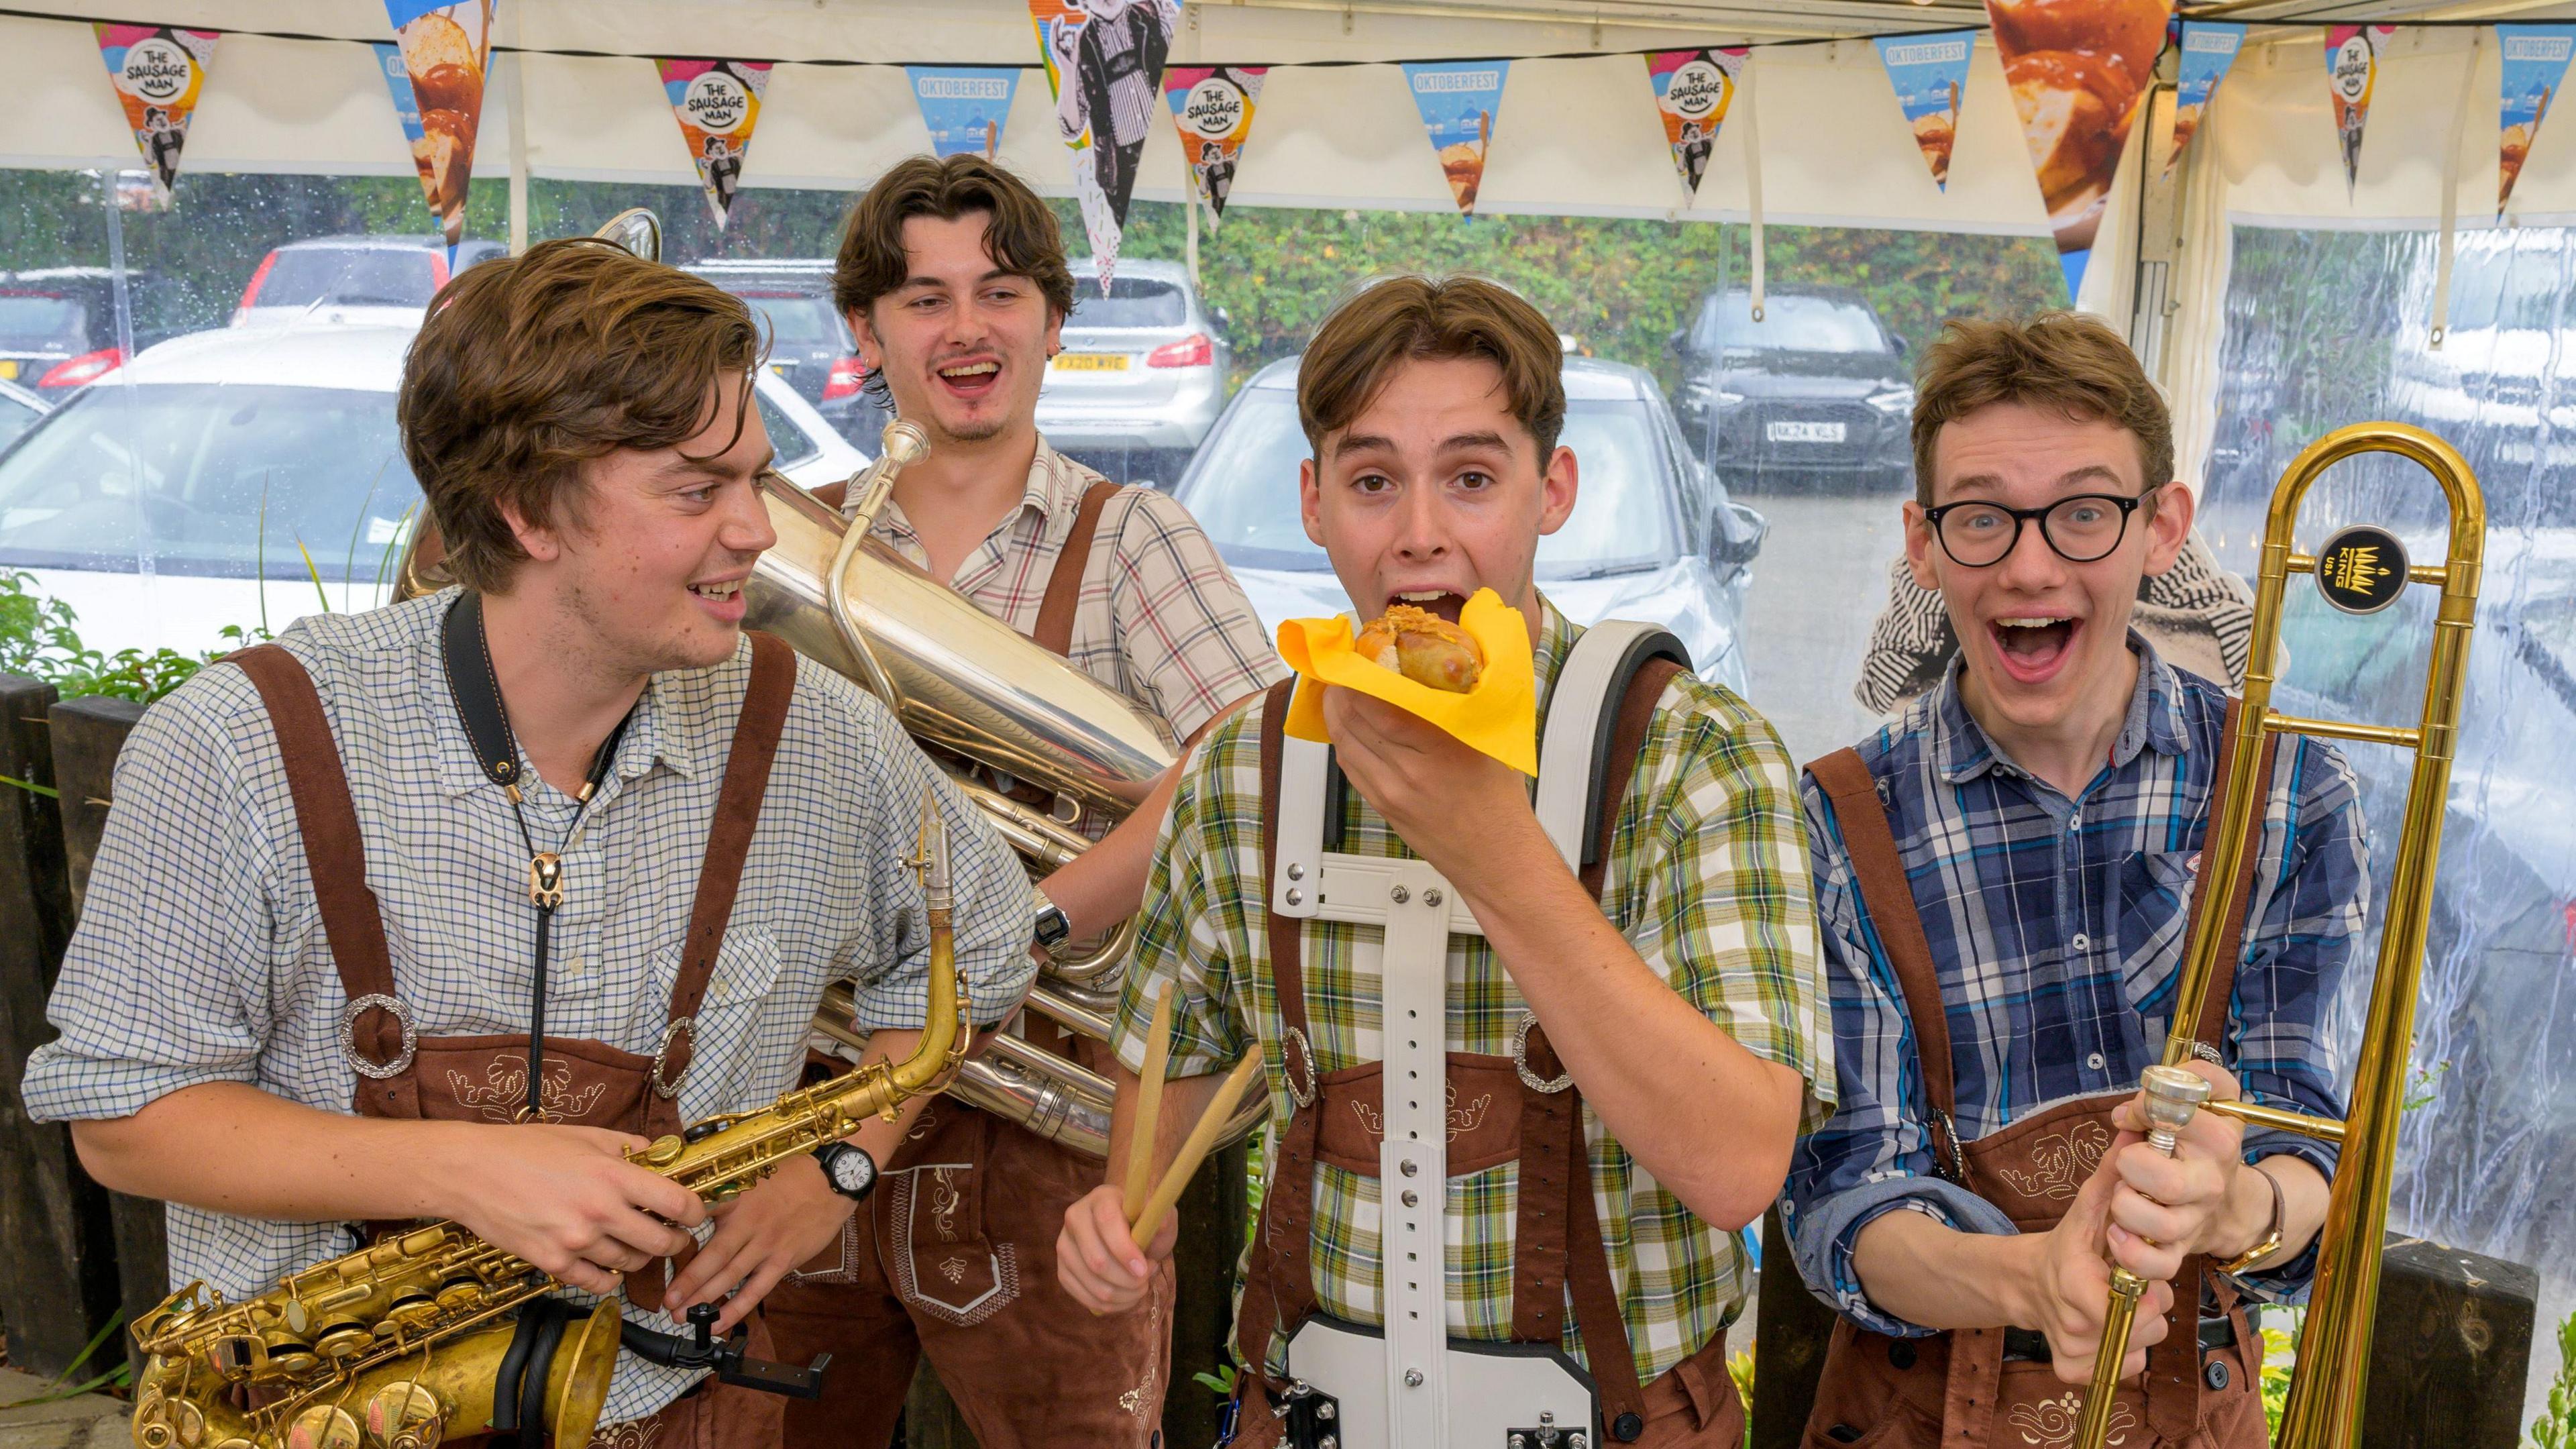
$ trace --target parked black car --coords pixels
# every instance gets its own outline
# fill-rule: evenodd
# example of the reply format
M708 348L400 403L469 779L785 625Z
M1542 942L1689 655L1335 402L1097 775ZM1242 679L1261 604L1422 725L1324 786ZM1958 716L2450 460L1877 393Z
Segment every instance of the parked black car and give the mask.
M127 359L118 345L114 278L108 267L64 266L0 273L0 381L10 381L54 396L111 372ZM128 270L127 289L133 347L137 351L191 328L170 314L175 297L150 271Z
M832 259L707 260L686 267L748 303L764 320L769 366L818 409L845 438L873 455L890 416L862 391L865 376L850 329L831 301Z
M1769 288L1762 321L1752 319L1750 292L1738 287L1705 295L1690 326L1675 332L1669 342L1680 360L1682 377L1673 402L1685 433L1737 491L1780 491L1830 480L1870 487L1899 486L1911 480L1909 428L1914 395L1905 361L1906 341L1888 329L1862 293L1840 287Z

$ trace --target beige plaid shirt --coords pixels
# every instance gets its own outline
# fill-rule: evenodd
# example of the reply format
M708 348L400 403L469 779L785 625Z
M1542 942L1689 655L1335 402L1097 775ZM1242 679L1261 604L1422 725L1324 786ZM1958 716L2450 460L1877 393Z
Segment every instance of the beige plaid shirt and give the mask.
M1075 607L1069 658L1075 666L1139 704L1164 724L1175 747L1227 707L1285 677L1285 666L1242 591L1198 523L1172 497L1143 487L1126 487L1104 506ZM1022 501L961 563L950 586L1025 636L1033 631L1053 568L1070 535L1082 496L1102 476L1054 450L1040 438ZM900 507L890 501L875 523L875 534L917 565L927 566L927 552Z

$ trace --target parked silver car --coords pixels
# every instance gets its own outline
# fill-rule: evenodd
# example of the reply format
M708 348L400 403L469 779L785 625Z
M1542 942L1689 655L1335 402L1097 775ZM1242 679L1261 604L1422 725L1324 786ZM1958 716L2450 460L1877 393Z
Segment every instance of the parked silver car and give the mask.
M1038 401L1037 424L1053 446L1115 476L1142 482L1146 475L1167 483L1177 476L1223 410L1230 355L1220 316L1205 309L1182 265L1166 261L1122 260L1115 266L1110 291L1103 297L1095 261L1073 261L1076 304L1062 331L1063 350L1051 364Z
M1744 694L1749 685L1739 640L1749 568L1769 527L1760 514L1733 502L1685 444L1655 379L1636 366L1568 357L1563 368L1569 408L1561 440L1579 459L1581 492L1574 514L1560 531L1541 539L1536 564L1540 590L1579 624L1620 617L1661 623L1690 650L1696 673ZM1352 608L1322 551L1307 538L1300 518L1298 466L1310 452L1298 420L1295 396L1297 358L1265 367L1236 395L1179 485L1178 496L1203 525L1270 630L1285 618L1330 615Z

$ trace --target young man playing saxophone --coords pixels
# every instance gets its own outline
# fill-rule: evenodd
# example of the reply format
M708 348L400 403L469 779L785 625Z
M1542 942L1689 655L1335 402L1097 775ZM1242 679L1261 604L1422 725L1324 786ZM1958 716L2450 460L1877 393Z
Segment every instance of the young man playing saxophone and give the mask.
M1260 1048L1275 1122L1263 1210L1238 1323L1240 1443L1278 1443L1282 1367L1309 1378L1306 1332L1373 1325L1415 1254L1381 1248L1398 1197L1417 1215L1423 1177L1378 1176L1394 1127L1374 1127L1395 1049L1435 1052L1453 1091L1437 1221L1447 1267L1435 1286L1442 1326L1428 1330L1461 1381L1505 1343L1558 1345L1589 1369L1603 1432L1660 1449L1737 1444L1743 1418L1721 1356L1749 1282L1736 1228L1761 1213L1797 1132L1824 1119L1831 1088L1793 767L1768 724L1723 687L1649 669L1627 693L1606 779L1594 865L1580 874L1534 810L1526 777L1410 714L1342 688L1321 693L1334 759L1347 778L1336 849L1375 862L1424 861L1461 897L1483 934L1448 934L1444 966L1397 956L1392 931L1286 915L1323 876L1270 863L1284 851L1286 687L1222 724L1190 759L1154 861L1137 957L1119 1019L1119 1148L1166 1161L1216 1089L1218 1070ZM1314 456L1300 469L1304 524L1363 613L1414 602L1454 624L1469 597L1489 587L1524 620L1544 701L1584 635L1533 587L1535 547L1577 506L1577 459L1557 443L1565 408L1557 334L1526 301L1482 279L1396 277L1364 289L1323 323L1301 366L1298 403ZM1097 1313L1133 1313L1172 1247L1170 1228L1134 1243L1118 1189L1103 1186L1068 1213L1058 1260L1068 1291ZM1159 1140L1134 1142L1133 1083L1161 989L1176 1001ZM1385 998L1400 972L1445 971L1440 1041L1401 1041ZM1446 909L1433 892L1392 898Z
M1018 862L872 697L742 627L741 584L773 537L755 487L771 451L751 396L759 339L745 306L702 280L583 238L479 266L443 293L410 350L398 403L406 455L464 586L359 615L322 615L199 675L150 709L127 741L87 903L49 1007L61 1037L32 1056L24 1091L32 1115L69 1122L85 1167L112 1189L169 1200L170 1273L240 1300L356 1245L351 1225L444 1217L587 1294L626 1294L628 1318L670 1333L682 1308L730 1295L715 1329L741 1324L779 1272L663 1274L715 1217L707 1256L725 1264L745 1225L824 1176L806 1156L716 1210L624 1155L690 1121L764 1106L795 1083L810 1017L828 980L853 974L884 1049L901 1056L925 1017L920 888L906 868L927 793L953 841L956 964L975 1002L1008 1002L1026 987L1024 883ZM777 1443L781 1400L623 1355L608 1387L601 1434L608 1443L753 1448ZM872 1120L838 1153L888 1155L901 1127Z
M1820 1389L1809 1438L1917 1447L2007 1438L2063 1447L2094 1365L2114 1261L2151 1282L2122 1371L2134 1379L2111 1408L2114 1444L2144 1431L2163 1443L2258 1449L2266 1435L2245 1298L2280 1302L2304 1291L2336 1155L2332 1147L2200 1112L2169 1159L2144 1144L2136 1087L2179 1010L2195 1011L2212 1092L2340 1116L2335 1070L2318 1027L2365 916L2366 853L2352 777L2334 749L2309 737L2279 751L2266 776L2256 848L2232 881L2201 881L2201 849L2233 715L2223 686L2171 668L2128 623L2144 578L2172 567L2190 530L2194 498L2174 473L2167 408L2123 341L2099 321L2059 312L2024 323L1954 321L1922 359L1914 426L1918 496L1904 506L1908 558L1916 581L1940 594L1961 649L1942 683L1869 741L1810 765L1805 791L1832 994L1841 1098L1834 1121L1800 1145L1784 1212L1802 1275L1844 1315ZM2190 918L2218 909L2227 934L2209 1007L2173 1000Z
M877 537L996 617L1133 701L1179 746L1284 673L1269 639L1204 532L1167 494L1116 486L1052 449L1036 428L1036 401L1075 298L1053 211L1013 175L973 155L899 162L853 208L836 267L835 295L896 415L928 433L928 455L903 470L874 526ZM1158 1277L1151 1311L1100 1324L1063 1296L1052 1261L1064 1209L1102 1180L1102 1165L952 1098L930 1106L864 1213L828 1195L809 1194L810 1217L850 1225L838 1262L771 1295L768 1319L787 1357L831 1352L842 1367L820 1401L790 1406L787 1435L797 1449L872 1449L889 1441L917 1360L926 1355L985 1449L1037 1444L1146 1445L1157 1438L1170 1372L1172 1275ZM1168 772L1125 821L1043 882L1029 935L1042 947L1099 935L1135 912L1173 777Z

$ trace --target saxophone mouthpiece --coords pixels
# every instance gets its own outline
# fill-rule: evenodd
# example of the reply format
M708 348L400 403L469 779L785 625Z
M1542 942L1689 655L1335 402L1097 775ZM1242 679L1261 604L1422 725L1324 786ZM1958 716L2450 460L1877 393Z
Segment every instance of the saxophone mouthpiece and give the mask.
M921 875L926 907L934 911L946 911L953 907L953 896L948 829L934 788L924 791L916 855L910 862Z

